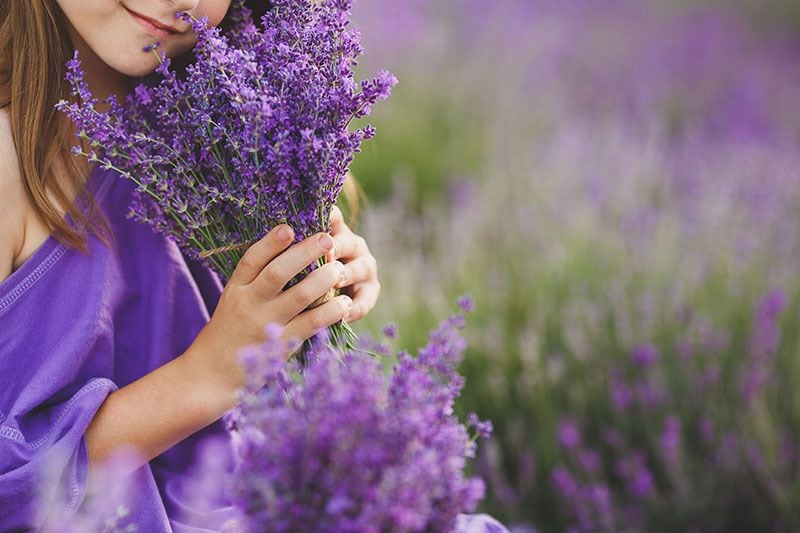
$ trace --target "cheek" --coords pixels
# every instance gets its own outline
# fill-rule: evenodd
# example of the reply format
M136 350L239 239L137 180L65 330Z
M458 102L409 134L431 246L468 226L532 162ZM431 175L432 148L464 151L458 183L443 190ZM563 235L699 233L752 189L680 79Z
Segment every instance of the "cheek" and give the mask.
M207 16L211 25L216 27L221 22L227 13L231 5L232 0L200 0L196 8L191 11L192 16L199 17ZM177 41L174 41L166 47L167 55L171 57L179 56L191 50L196 43L196 38L190 31L186 36Z
M216 27L221 22L227 13L231 5L231 0L201 0L196 9L192 11L192 14L197 17L207 16L211 25ZM172 46L168 55L175 56L180 55L192 49L196 43L196 38L190 34L183 39Z
M90 28L107 22L108 18L112 16L117 8L117 0L95 0L91 1L77 0L57 0L57 4L71 25L76 28Z
M208 16L210 23L215 26L219 24L223 19L231 5L231 0L200 0L197 7L196 12L199 16Z

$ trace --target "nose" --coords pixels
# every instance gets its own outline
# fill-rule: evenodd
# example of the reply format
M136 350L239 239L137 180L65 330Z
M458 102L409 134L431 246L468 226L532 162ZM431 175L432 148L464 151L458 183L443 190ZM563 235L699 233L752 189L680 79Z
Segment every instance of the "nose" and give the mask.
M176 11L185 11L189 12L197 7L200 1L201 0L165 0L170 4L171 4Z

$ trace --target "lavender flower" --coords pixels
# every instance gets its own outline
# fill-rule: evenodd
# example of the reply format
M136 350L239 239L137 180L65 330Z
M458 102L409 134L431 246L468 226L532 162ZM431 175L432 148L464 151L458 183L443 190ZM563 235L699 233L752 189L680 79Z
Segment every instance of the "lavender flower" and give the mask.
M558 439L560 444L565 448L571 450L579 446L581 442L581 435L580 428L574 419L565 419L560 422L558 428Z
M136 452L132 449L124 449L116 453L100 467L93 469L91 490L78 509L73 507L72 502L65 501L51 508L55 509L62 508L63 512L57 515L49 515L41 531L48 533L79 533L87 531L102 531L110 533L129 533L137 530L137 526L131 515L131 510L138 505L135 478L148 475L144 470L136 470L131 465L141 464ZM47 476L53 480L57 480L59 475L54 471Z
M636 364L642 367L649 367L655 364L659 358L658 350L652 344L645 344L636 347L632 353L632 358Z
M493 425L491 421L487 420L483 421L479 419L478 415L475 413L468 413L468 427L474 428L476 433L476 438L489 438L493 430Z
M390 323L383 328L382 332L387 338L394 339L397 335L398 330L398 326L394 323Z
M668 464L674 468L678 463L678 458L680 442L680 422L676 415L670 415L667 419L663 430L660 437L660 446Z
M787 304L787 297L780 291L774 291L764 296L757 311L750 341L750 360L743 377L742 394L746 404L751 403L758 393L768 381L772 374L769 369L777 350L780 339L779 319Z
M633 394L629 386L624 381L622 378L622 373L618 370L614 370L611 375L609 381L609 391L614 409L618 411L625 411L631 404L633 400Z
M466 313L471 312L474 308L474 301L470 294L466 294L458 299L458 306Z
M283 351L279 328L267 327L268 342L243 354L251 375L268 379L267 387L249 395L229 419L237 465L234 486L235 501L246 516L245 523L250 530L290 531L306 530L311 523L317 531L454 530L459 513L472 510L484 492L482 480L463 476L467 458L474 454L475 442L453 413L453 404L465 383L456 370L467 344L458 332L464 325L463 314L450 318L431 334L429 343L414 358L402 351L388 381L378 360L353 352L341 356L321 343L315 343L301 379L288 368L278 370ZM470 414L469 425L476 428L476 438L489 436L491 425Z
M108 111L100 112L85 82L77 55L67 64L67 78L73 90L74 102L60 101L57 107L71 117L81 139L88 142L91 150L75 149L106 169L112 169L137 184L129 216L152 226L154 230L174 239L189 255L206 262L227 280L247 247L281 222L293 226L297 240L329 228L329 214L343 186L349 165L362 142L376 133L370 125L350 131L351 120L366 116L375 102L387 98L397 80L385 70L373 79L356 82L352 69L362 51L357 30L348 27L352 0L275 0L258 27L241 1L234 2L236 26L227 36L207 24L207 19L193 20L186 14L179 15L191 23L199 41L193 50L197 60L186 68L186 77L178 76L162 52L157 74L141 81L121 105L112 96ZM349 327L341 323L330 330L336 345L353 346L354 338ZM289 284L294 284L323 261L313 264Z
M645 456L643 452L637 452L629 456L622 458L617 462L616 469L617 474L626 484L630 493L633 497L643 499L652 493L654 489L654 480L652 474L647 466Z

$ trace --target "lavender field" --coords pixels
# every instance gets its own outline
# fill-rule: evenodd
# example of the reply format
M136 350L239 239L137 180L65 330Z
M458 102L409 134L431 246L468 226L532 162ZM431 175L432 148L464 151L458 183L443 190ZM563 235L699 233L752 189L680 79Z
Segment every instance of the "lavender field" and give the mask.
M494 421L494 436L480 445L474 472L485 478L489 492L481 508L519 531L792 531L800 529L800 164L800 18L794 3L633 1L471 0L372 0L356 3L355 15L367 53L361 66L366 74L386 66L401 80L390 102L370 117L379 134L358 156L352 169L371 199L359 224L381 265L382 300L361 329L375 331L390 321L400 324L397 345L418 347L460 294L470 292L477 303L466 332L471 345L461 369L468 379L458 407Z

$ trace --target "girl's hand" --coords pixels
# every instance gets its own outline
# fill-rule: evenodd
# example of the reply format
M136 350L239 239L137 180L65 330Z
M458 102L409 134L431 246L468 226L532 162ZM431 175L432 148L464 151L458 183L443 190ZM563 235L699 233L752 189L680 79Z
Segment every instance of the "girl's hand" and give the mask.
M377 261L370 251L365 240L361 237L353 233L345 223L340 209L334 205L331 215L330 230L335 242L334 248L327 255L328 261L338 260L345 265L345 277L335 287L345 289L341 292L352 297L352 308L346 321L353 322L366 316L374 307L377 301L381 288L377 273Z
M351 298L341 295L311 310L305 311L309 305L340 282L344 271L342 263L333 261L317 269L297 284L283 292L283 287L298 273L334 248L334 239L326 233L317 234L291 246L294 234L288 226L281 224L249 248L231 276L209 321L184 353L154 371L110 394L96 414L86 433L87 453L92 464L100 464L122 447L134 447L141 455L140 461L131 466L130 472L222 416L240 402L239 390L247 383L244 368L238 357L240 348L265 341L264 325L275 321L284 326L284 337L305 339L345 317L351 306Z
M315 261L333 250L335 245L334 239L326 233L315 234L292 246L293 233L290 227L282 223L271 231L247 250L231 276L209 321L185 354L192 361L199 378L232 401L235 397L235 392L245 384L244 371L238 357L238 351L244 346L265 342L264 326L272 321L284 326L284 338L307 339L319 331L347 317L354 305L349 295L341 295L311 310L305 310L309 305L341 282L346 268L340 261L332 261L315 270L300 282L285 291L283 287L297 274Z

